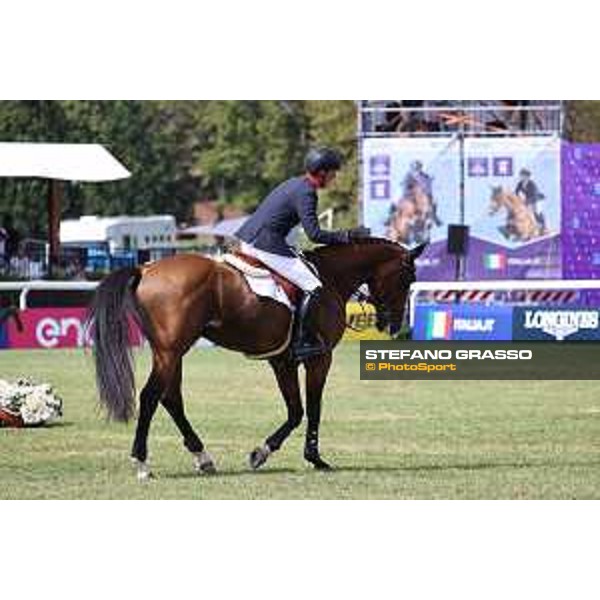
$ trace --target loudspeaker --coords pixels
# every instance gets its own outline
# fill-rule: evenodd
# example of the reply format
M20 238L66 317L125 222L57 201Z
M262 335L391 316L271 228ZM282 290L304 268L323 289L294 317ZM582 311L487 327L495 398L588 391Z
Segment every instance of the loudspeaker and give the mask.
M469 238L469 226L461 225L449 225L448 227L447 250L448 254L458 256L465 256L468 254Z

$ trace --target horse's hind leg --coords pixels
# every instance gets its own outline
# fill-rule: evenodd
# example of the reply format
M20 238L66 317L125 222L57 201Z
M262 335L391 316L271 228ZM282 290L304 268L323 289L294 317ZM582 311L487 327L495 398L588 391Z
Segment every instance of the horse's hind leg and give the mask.
M250 464L253 469L257 469L265 463L271 453L278 450L293 430L299 426L303 418L303 413L298 376L298 364L285 359L274 358L269 361L275 373L279 387L286 404L288 415L287 420L266 440L264 445L252 451L249 457Z
M185 447L191 452L194 457L194 467L199 474L212 474L216 473L216 467L212 458L204 448L204 444L198 436L189 422L185 414L181 389L182 377L182 360L180 359L173 383L168 394L160 401L174 421L183 437Z
M140 395L140 404L139 413L135 436L131 454L132 459L137 469L137 479L144 480L152 476L147 463L147 440L151 421L156 410L163 389L161 382L160 377L154 367Z
M168 392L175 372L176 364L171 355L159 356L155 354L152 371L140 395L140 403L138 421L131 456L136 466L138 479L145 480L152 476L147 461L147 443L150 425L158 404Z

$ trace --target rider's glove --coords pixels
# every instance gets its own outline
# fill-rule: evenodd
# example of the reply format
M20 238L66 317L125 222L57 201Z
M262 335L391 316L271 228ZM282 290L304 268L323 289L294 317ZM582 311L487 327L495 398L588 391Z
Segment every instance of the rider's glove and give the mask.
M362 226L358 227L347 231L348 237L348 241L350 242L370 237L371 232L370 228Z

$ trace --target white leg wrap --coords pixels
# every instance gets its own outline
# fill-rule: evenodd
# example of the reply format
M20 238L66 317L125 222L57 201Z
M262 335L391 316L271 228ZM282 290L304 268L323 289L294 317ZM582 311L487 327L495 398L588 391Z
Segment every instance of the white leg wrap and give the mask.
M151 478L152 475L149 464L147 462L143 462L136 459L132 459L132 463L136 469L136 476L139 481L145 481Z
M193 453L194 459L194 466L195 470L199 473L205 472L208 466L214 469L214 462L211 455L207 451L203 450L202 452L197 453Z

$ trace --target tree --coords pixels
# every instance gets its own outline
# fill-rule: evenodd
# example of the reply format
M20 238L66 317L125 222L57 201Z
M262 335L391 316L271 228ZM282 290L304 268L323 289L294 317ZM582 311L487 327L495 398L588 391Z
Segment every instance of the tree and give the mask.
M128 101L108 102L67 102L64 110L73 126L70 132L71 141L91 141L103 144L133 172L130 179L96 186L82 185L79 190L69 195L65 210L73 213L122 214L144 214L165 212L174 214L180 219L185 218L199 188L198 181L190 171L192 148L188 142L188 131L192 130L193 115L183 110L180 103Z
M564 133L566 138L572 141L579 142L596 142L600 141L600 102L596 101L566 101L565 122L565 129Z
M206 147L201 150L197 160L196 171L201 175L206 192L224 203L232 203L249 210L256 206L270 189L284 179L298 173L306 147L306 133L307 123L300 103L271 101L217 101L208 103L201 119L201 127L207 136Z

